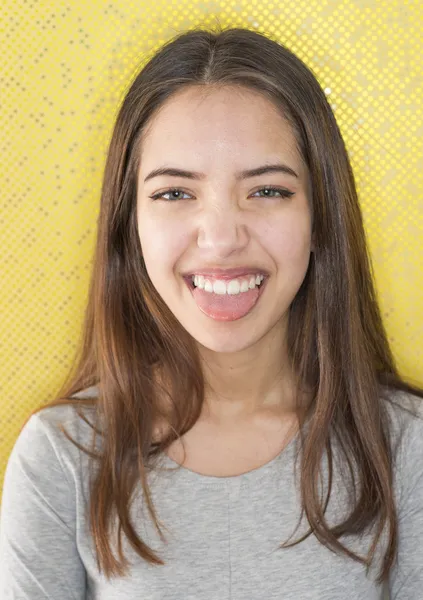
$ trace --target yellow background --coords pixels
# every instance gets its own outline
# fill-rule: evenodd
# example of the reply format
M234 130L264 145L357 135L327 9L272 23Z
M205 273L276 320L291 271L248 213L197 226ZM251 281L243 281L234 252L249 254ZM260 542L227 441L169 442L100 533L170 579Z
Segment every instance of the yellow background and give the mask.
M154 50L172 36L194 26L214 27L217 17L223 26L243 26L276 36L311 67L326 92L344 136L356 176L384 319L401 372L423 385L423 146L423 70L421 56L423 8L419 1L365 0L326 1L318 0L193 1L69 1L3 0L1 12L0 188L1 192L0 227L1 242L0 281L0 489L7 460L20 428L31 410L53 398L71 364L86 301L99 206L100 187L106 151L117 109L135 73Z

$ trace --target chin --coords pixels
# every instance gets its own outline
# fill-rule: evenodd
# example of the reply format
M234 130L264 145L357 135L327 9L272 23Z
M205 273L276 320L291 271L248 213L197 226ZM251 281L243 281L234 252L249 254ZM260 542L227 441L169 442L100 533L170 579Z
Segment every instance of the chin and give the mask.
M252 335L250 331L248 335L244 335L240 332L236 333L232 330L228 329L227 324L224 330L225 324L223 323L220 328L216 328L212 331L205 332L203 328L202 333L191 330L188 330L190 334L197 343L210 351L218 353L234 353L243 351L255 344L262 336Z

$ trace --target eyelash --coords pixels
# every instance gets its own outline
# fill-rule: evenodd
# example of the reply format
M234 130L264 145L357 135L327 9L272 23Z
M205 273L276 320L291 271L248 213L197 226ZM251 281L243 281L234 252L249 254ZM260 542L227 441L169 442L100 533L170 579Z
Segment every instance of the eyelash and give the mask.
M288 198L292 197L295 193L282 188L273 186L265 186L253 193L256 193L265 190L275 191L281 193L282 198ZM154 200L158 200L158 199L165 194L175 192L185 192L180 188L173 187L175 188L170 188L161 192L159 192L148 197ZM178 198L171 200L164 200L170 202L174 202L179 200Z

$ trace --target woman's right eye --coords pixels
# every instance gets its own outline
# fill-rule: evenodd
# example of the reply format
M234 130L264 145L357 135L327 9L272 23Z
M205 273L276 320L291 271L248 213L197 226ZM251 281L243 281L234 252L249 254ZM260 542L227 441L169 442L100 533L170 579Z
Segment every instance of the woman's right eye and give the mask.
M156 200L160 199L166 194L179 193L177 194L185 193L184 191L179 188L171 188L160 192L159 192L150 196L149 197L154 200ZM179 200L182 198L180 197L172 198L163 198L164 200L171 201Z

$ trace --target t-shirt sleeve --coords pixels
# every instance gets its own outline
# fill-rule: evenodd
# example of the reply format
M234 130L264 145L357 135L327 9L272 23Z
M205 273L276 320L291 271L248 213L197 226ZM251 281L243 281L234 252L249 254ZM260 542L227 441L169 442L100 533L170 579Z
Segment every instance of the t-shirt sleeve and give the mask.
M422 409L420 408L418 418L413 420L409 433L404 439L404 444L401 450L401 468L398 474L401 482L398 506L398 558L392 569L389 582L390 600L416 600L423 597L423 426Z
M0 517L0 599L5 600L85 600L86 572L79 555L76 543L75 528L76 516L75 489L66 473L60 454L51 440L49 433L38 412L28 420L18 437L7 462L4 481Z

